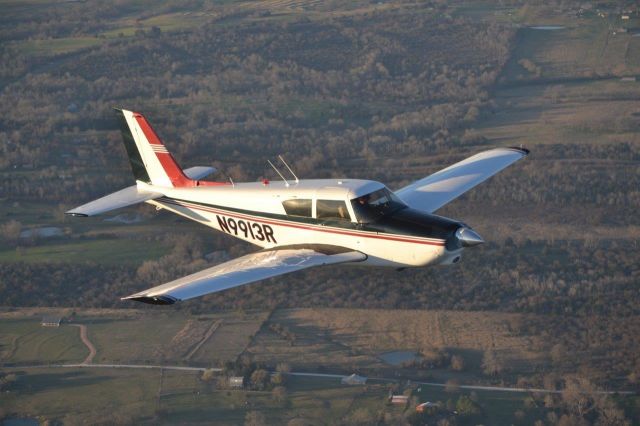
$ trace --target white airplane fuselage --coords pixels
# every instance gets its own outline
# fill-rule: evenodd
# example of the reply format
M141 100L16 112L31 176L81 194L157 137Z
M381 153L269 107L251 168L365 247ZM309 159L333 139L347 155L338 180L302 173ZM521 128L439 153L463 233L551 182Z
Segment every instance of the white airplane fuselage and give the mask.
M359 197L384 188L383 184L373 181L350 179L328 179L324 180L303 180L289 183L281 181L215 185L190 188L178 188L162 189L166 196L146 202L159 208L167 210L263 248L290 246L316 245L339 246L367 254L366 264L399 268L454 263L460 259L462 247L447 247L447 239L442 235L444 231L431 235L425 228L420 233L420 225L444 224L449 227L449 234L453 234L457 227L463 226L457 222L413 210L405 207L379 221L364 223L360 222L352 202ZM318 205L325 201L343 202L347 210L341 218L319 218ZM288 215L283 205L287 200L310 200L311 210L308 216ZM153 190L152 186L139 183L144 189ZM412 216L406 220L409 210Z

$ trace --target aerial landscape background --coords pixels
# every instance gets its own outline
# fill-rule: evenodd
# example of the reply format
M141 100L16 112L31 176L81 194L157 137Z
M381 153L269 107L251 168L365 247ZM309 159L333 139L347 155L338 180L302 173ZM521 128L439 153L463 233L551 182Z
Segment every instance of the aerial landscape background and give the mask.
M327 1L303 0L231 1L165 0L98 1L0 0L0 390L0 420L26 418L48 424L459 424L614 425L640 424L640 214L640 9L634 1L518 1ZM134 183L112 108L143 112L182 166L215 166L217 180L254 181L279 178L266 162L282 154L300 178L346 177L379 180L394 190L478 152L498 146L524 146L532 151L526 158L435 213L469 223L488 243L467 251L458 265L401 271L333 266L285 276L167 307L146 307L119 298L255 250L252 246L146 205L85 219L64 217L64 211ZM366 385L344 385L339 378L354 373L369 378ZM405 405L389 403L389 393L408 396ZM43 317L60 318L60 326L42 327ZM242 386L232 385L229 377L245 377ZM422 414L415 406L433 402Z

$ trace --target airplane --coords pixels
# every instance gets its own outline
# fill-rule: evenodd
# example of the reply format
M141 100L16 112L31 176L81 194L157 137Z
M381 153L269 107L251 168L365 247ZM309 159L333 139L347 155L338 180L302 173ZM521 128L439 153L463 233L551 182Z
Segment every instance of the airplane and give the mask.
M357 179L299 179L285 162L292 178L287 179L275 168L282 180L235 183L203 180L216 170L211 167L194 167L183 170L142 114L122 109L116 109L123 141L136 184L66 212L69 216L88 217L140 203L146 203L179 215L258 246L261 250L149 289L121 298L151 304L166 305L316 266L335 264L349 264L402 269L410 267L453 264L459 262L464 249L484 243L483 238L465 223L433 214L438 209L530 153L523 147L497 148L481 152L395 191L376 181Z

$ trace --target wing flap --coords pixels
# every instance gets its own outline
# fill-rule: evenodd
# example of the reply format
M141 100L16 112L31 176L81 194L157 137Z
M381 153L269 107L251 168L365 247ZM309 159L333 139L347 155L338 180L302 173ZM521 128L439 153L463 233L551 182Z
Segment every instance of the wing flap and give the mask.
M65 214L71 216L84 217L97 215L106 212L161 197L164 195L161 193L141 190L135 185L126 188L65 212Z
M310 247L304 247L298 248L293 247L268 250L252 253L161 285L123 298L123 300L132 300L154 304L169 304L236 287L269 278L317 266L342 263L363 261L367 257L362 253L345 249L329 251Z
M420 210L431 213L438 209L527 155L529 151L523 148L498 148L479 153L411 184L395 192L396 195L411 207Z

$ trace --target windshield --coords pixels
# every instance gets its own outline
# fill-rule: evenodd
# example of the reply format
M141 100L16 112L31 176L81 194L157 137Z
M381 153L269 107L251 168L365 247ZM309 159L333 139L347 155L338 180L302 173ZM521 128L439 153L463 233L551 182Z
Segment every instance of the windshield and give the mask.
M384 216L386 216L406 206L398 197L386 188L384 188L351 200L352 205L358 222L363 223L367 223L375 221Z

